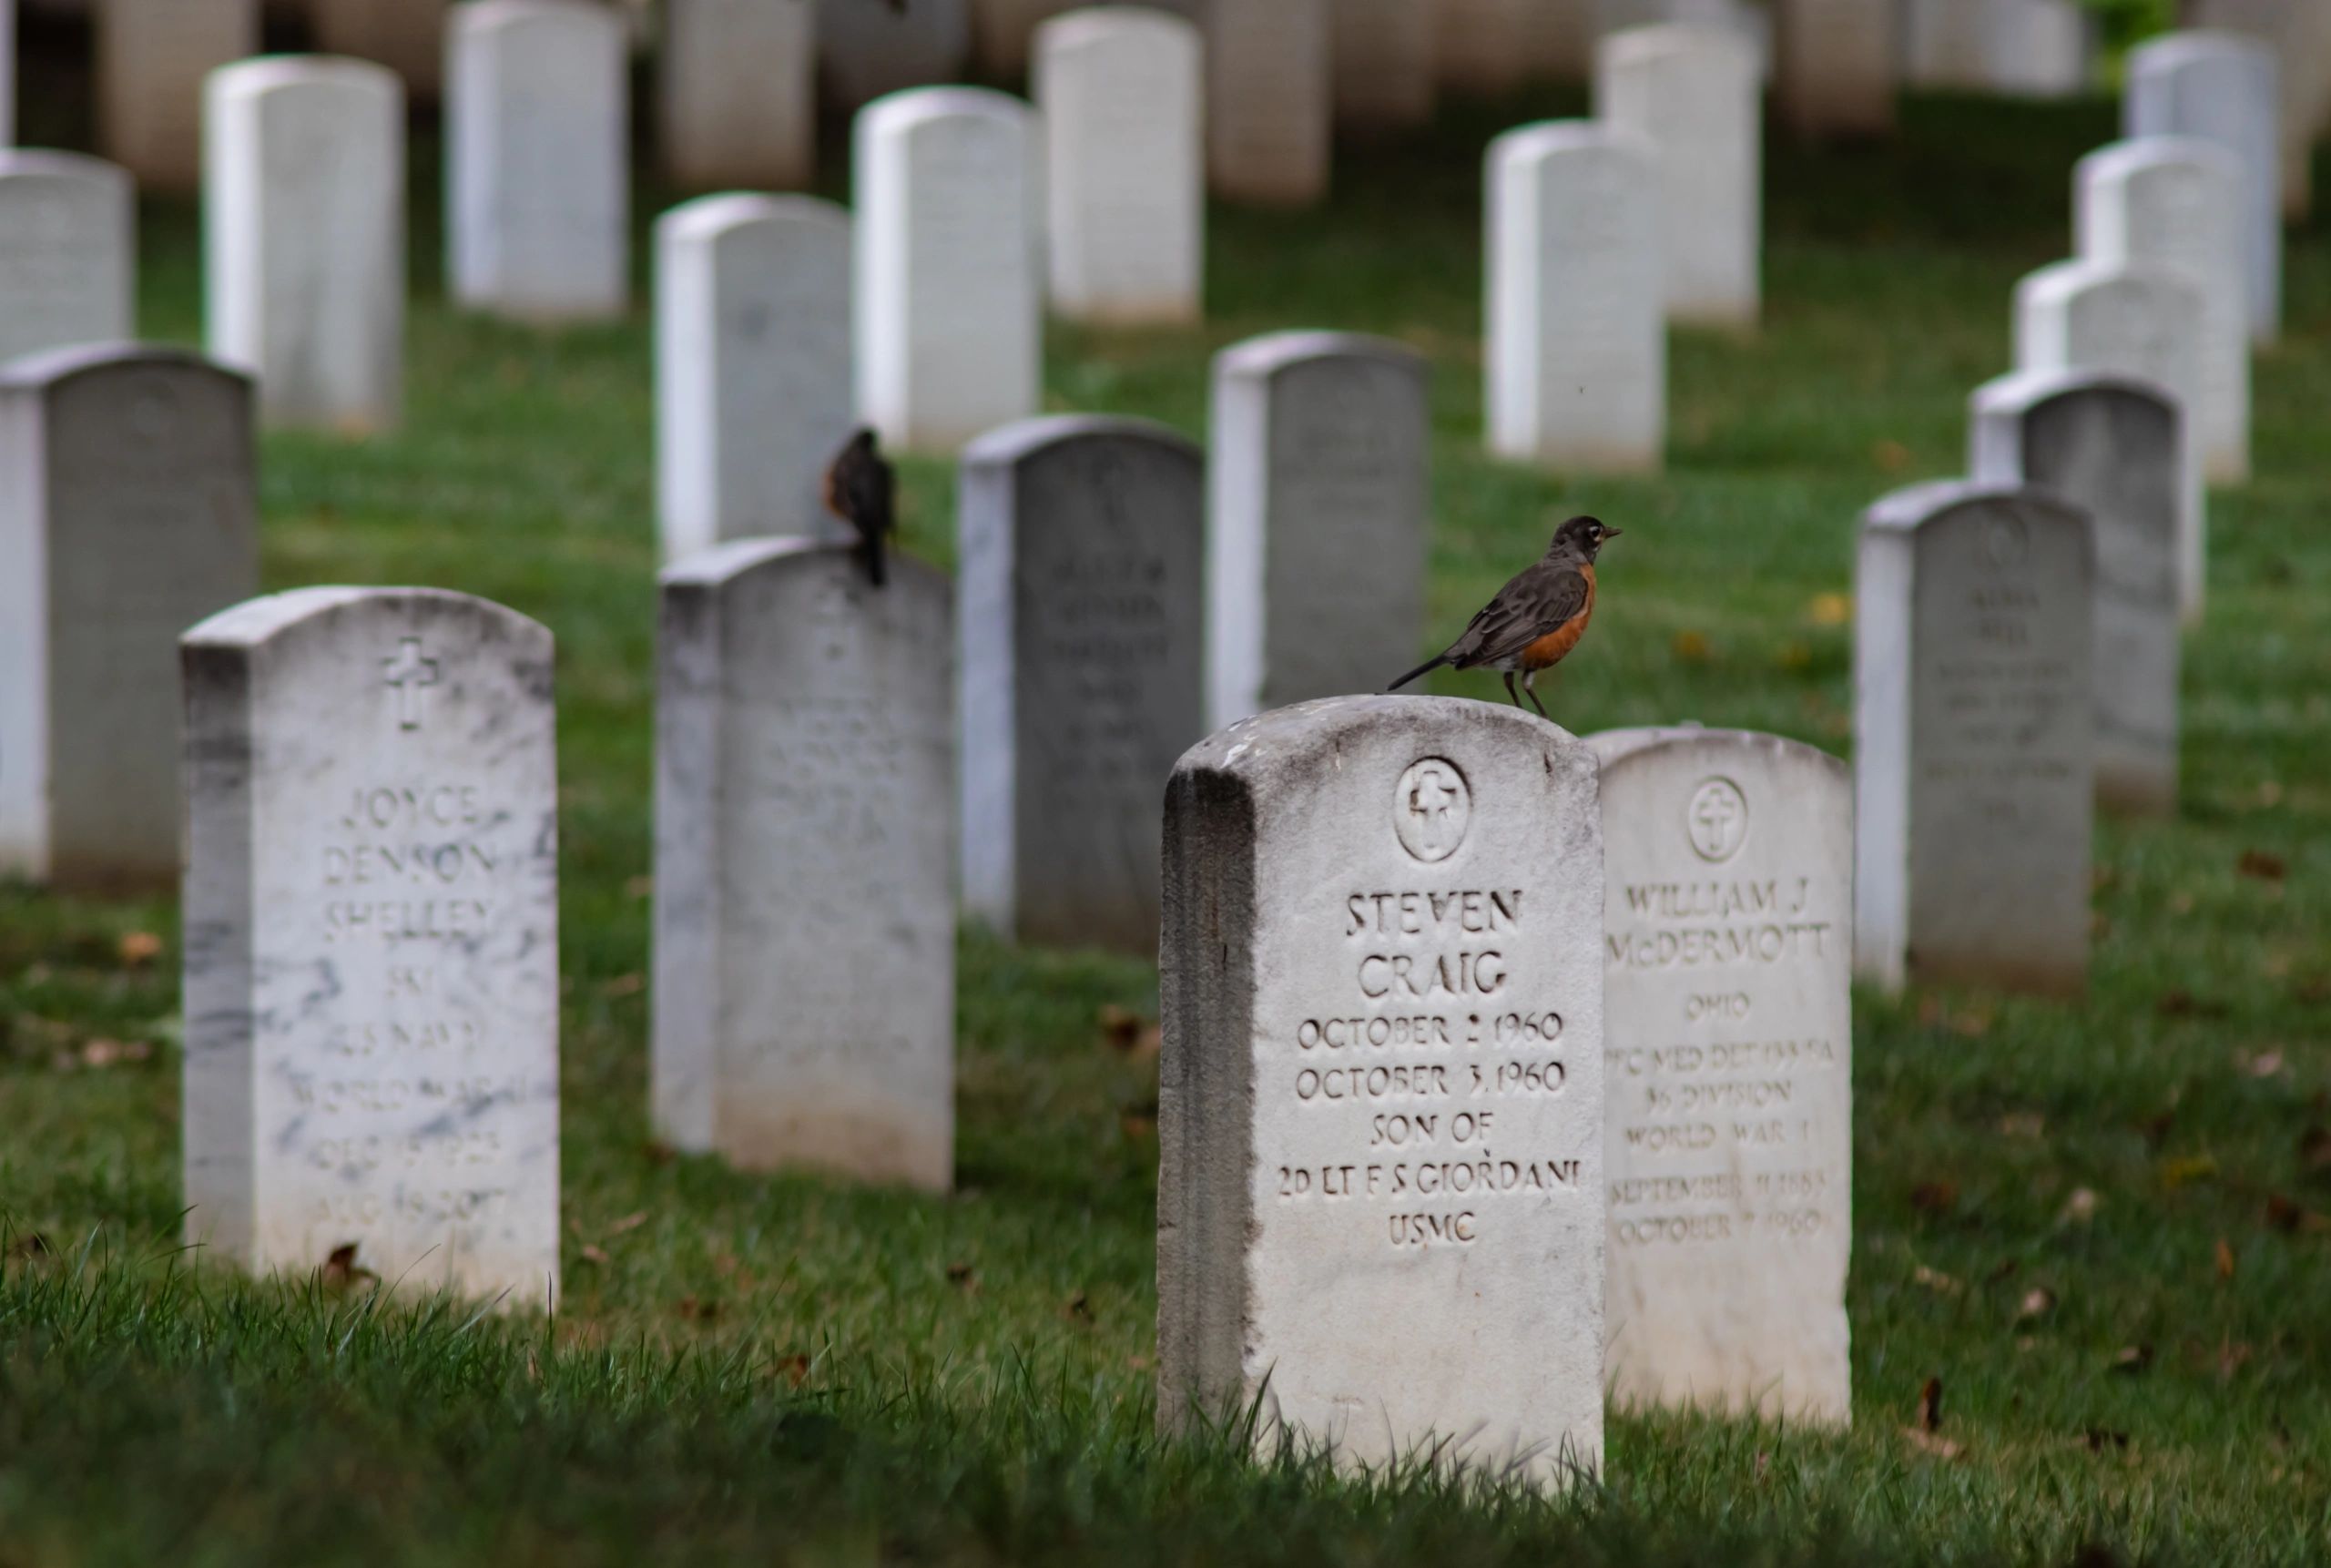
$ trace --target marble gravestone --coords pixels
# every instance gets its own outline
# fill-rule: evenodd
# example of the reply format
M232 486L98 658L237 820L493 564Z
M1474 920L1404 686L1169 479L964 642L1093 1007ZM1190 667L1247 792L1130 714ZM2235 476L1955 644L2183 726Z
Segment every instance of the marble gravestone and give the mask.
M208 345L212 355L254 375L263 424L363 434L393 428L402 417L405 289L404 98L397 76L386 66L361 60L272 56L222 67L208 82L204 240Z
M2250 474L2251 367L2244 257L2241 166L2221 147L2190 138L2150 137L2108 146L2082 158L2075 170L2076 249L2083 259L2117 267L2153 265L2179 271L2201 290L2203 321L2196 437L2202 447L2205 478L2226 483L2244 483Z
M960 483L958 611L963 902L972 914L1010 938L1035 943L1152 953L1158 933L1157 796L1181 751L1203 732L1204 458L1196 447L1161 426L1127 419L1055 415L1015 423L985 434L963 450Z
M1331 52L1335 118L1338 124L1365 129L1411 127L1430 123L1437 105L1436 11L1431 0L1332 0Z
M1904 28L1903 66L1907 81L1921 87L1981 91L1994 87L1990 42L1992 0L1905 0L1901 15Z
M2069 98L2086 91L2091 78L2092 45L2089 15L2079 0L1986 0L1990 8L1989 49L1996 89L2008 96L2038 98Z
M2204 291L2183 274L2150 265L2064 262L2033 272L2020 282L2016 295L2015 348L2019 371L2088 370L2137 378L2167 391L2180 412L2178 597L2186 619L2198 622L2204 607L2206 509L2198 422L2190 412L2203 406L2205 325Z
M1582 473L1654 473L1662 466L1665 427L1666 341L1662 303L1661 202L1654 149L1639 139L1590 121L1548 122L1506 133L1491 144L1488 158L1485 396L1490 449L1501 456Z
M2177 407L2163 392L2149 383L2084 372L2026 372L1987 382L1971 396L1970 470L1975 482L2007 486L2035 484L2075 504L2091 516L2095 547L2094 754L2098 800L2107 807L2135 812L2174 814L2179 774L2180 581L2200 576L2199 541L2181 537L2183 450Z
M2224 33L2175 33L2139 46L2127 57L2123 132L2132 138L2164 136L2187 137L2218 145L2231 154L2244 171L2242 201L2246 303L2252 341L2270 345L2279 334L2282 313L2282 280L2277 62L2273 53L2257 41Z
M375 62L390 68L401 80L408 97L421 100L435 99L442 89L447 0L304 0L316 48L321 52Z
M1609 1207L1605 1307L1607 1380L1617 1401L1844 1424L1851 1418L1849 1332L1844 1296L1850 1252L1853 808L1851 770L1829 754L1773 735L1689 728L1613 731L1587 738L1599 761L1605 862L1604 1184Z
M971 46L969 0L910 0L903 5L863 0L816 0L819 71L827 100L852 111L884 97L912 88L956 81L962 75Z
M204 80L212 69L259 52L260 0L91 0L95 34L98 141L107 157L127 169L145 193L190 194L200 188Z
M197 625L183 638L188 841L184 887L186 1238L259 1275L310 1276L342 1247L387 1286L499 1298L512 1308L546 1308L556 1291L559 1240L559 972L552 635L500 605L439 589L321 587L255 598Z
M111 345L56 350L16 359L0 370L0 873L95 893L149 892L174 885L179 871L181 828L175 667L178 635L197 621L258 591L259 549L250 387L243 377L181 351Z
M1895 128L1898 43L1897 37L1898 6L1894 0L1775 0L1775 94L1781 119L1799 135L1811 137L1881 135Z
M1033 95L1044 128L1049 300L1054 313L1068 321L1124 325L1196 321L1203 314L1205 131L1202 123L1204 42L1195 25L1164 13L1129 6L1099 6L1076 10L1043 25L1037 31L1033 68Z
M2286 219L2303 221L2312 209L2312 155L2331 117L2331 5L2323 0L2193 0L2184 19L2189 26L2246 36L2265 45L2275 54L2279 71L2278 123L2281 208Z
M546 324L620 318L628 296L627 37L620 14L591 0L466 0L450 13L447 77L447 222L449 292L463 306L515 320Z
M1192 749L1175 769L1166 797L1159 1129L1157 1403L1166 1431L1255 1412L1266 1451L1284 1433L1329 1447L1346 1470L1422 1457L1555 1489L1601 1467L1603 1404L1603 853L1593 755L1564 731L1511 707L1446 698L1362 697L1308 703L1240 722Z
M1635 137L1653 148L1661 218L1664 309L1671 321L1702 325L1752 326L1759 316L1762 233L1762 107L1756 56L1748 42L1729 31L1681 25L1624 30L1603 39L1597 52L1595 96L1598 117L1616 131Z
M811 1167L866 1180L946 1189L952 1179L954 984L952 685L944 664L953 589L943 573L894 555L878 588L853 545L759 538L724 545L670 567L663 574L657 713L653 1096L657 1134L680 1149L718 1153L744 1168Z
M0 363L38 351L77 344L122 341L135 336L136 204L134 185L125 170L99 159L68 152L0 149Z
M1533 18L1546 0L1418 0L1424 8L1437 12L1438 24L1434 45L1440 83L1455 93L1495 97L1512 92L1529 79L1533 64Z
M663 168L675 184L687 190L805 189L816 178L816 0L669 0L665 10L661 53L660 135Z
M697 199L665 213L656 223L656 320L657 442L660 531L665 559L673 562L722 541L751 535L819 536L842 529L822 504L823 474L853 431L850 324L852 219L845 209L813 197L733 194Z
M1276 0L1271 5L1216 5L1207 17L1205 104L1208 186L1215 195L1242 203L1292 208L1313 206L1326 198L1330 179L1333 79L1330 44L1331 0Z
M1424 634L1430 500L1429 361L1391 341L1351 334L1287 331L1225 349L1215 360L1209 457L1207 580L1208 727L1217 728L1257 712L1312 698L1376 691L1412 663Z
M1039 404L1043 333L1035 165L1037 122L1023 101L987 89L944 87L901 92L868 107L856 119L853 171L858 239L852 300L859 414L891 449L949 453L984 431L1033 412Z
M1967 983L2062 994L2084 988L2089 942L2093 787L2093 548L2088 515L2041 491L1951 481L1915 486L1883 498L1862 518L1856 600L1856 973L1892 992L1911 981Z

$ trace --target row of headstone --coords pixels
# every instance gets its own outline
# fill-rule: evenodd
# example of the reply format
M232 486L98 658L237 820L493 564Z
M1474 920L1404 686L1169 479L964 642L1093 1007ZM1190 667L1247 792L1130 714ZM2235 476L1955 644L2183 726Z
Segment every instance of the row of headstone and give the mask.
M1161 996L1158 1407L1166 1426L1254 1411L1266 1446L1286 1435L1329 1446L1347 1467L1434 1459L1560 1486L1600 1468L1605 1398L1841 1423L1850 1412L1845 1282L1850 1246L1850 784L1836 759L1779 738L1692 728L1620 732L1583 741L1512 708L1430 698L1352 697L1283 708L1227 728L1184 756L1166 791ZM1354 1318L1431 1326L1429 1333L1362 1339L1329 1327L1317 1308L1324 1291Z
M2092 84L2094 49L2093 22L2078 0L1909 0L1905 19L1903 77L1914 86L2034 97L2061 97L2079 95Z
M2271 50L2254 40L2225 34L2181 33L2153 40L2130 53L2123 107L2123 133L2130 137L2179 137L2214 144L2229 153L2241 171L2245 304L2254 341L2269 345L2278 334L2281 317L2280 162L2277 61Z

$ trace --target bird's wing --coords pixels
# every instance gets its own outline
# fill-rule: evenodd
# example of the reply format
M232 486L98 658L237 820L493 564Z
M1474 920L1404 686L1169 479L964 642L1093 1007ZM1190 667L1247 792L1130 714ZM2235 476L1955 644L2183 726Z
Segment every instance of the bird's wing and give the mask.
M892 527L894 475L890 465L879 458L852 463L844 484L844 497L849 517L863 529L883 531Z
M1461 669L1495 663L1519 655L1530 644L1568 624L1589 602L1587 579L1573 563L1540 563L1514 578L1480 613L1451 651L1451 663Z

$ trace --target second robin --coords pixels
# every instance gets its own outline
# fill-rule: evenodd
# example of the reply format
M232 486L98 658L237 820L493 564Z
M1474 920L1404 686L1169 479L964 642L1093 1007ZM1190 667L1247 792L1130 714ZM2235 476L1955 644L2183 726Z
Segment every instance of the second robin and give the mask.
M861 427L836 456L825 473L823 500L828 511L853 526L860 535L862 558L871 583L879 588L886 582L886 537L894 528L895 473L880 454L875 431Z
M1588 627L1596 598L1595 558L1603 543L1622 534L1591 516L1575 516L1560 525L1544 557L1512 579L1471 621L1463 635L1442 654L1392 682L1387 690L1396 690L1444 665L1460 670L1485 668L1501 671L1509 696L1519 708L1515 677L1541 716L1551 718L1533 690L1535 676L1561 662L1578 644Z

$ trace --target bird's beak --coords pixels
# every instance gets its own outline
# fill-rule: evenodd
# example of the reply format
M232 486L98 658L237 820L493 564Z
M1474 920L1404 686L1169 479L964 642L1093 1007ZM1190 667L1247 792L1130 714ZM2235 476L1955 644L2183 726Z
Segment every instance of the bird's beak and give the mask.
M1606 527L1603 531L1604 539L1613 538L1619 536L1624 533L1623 529Z

